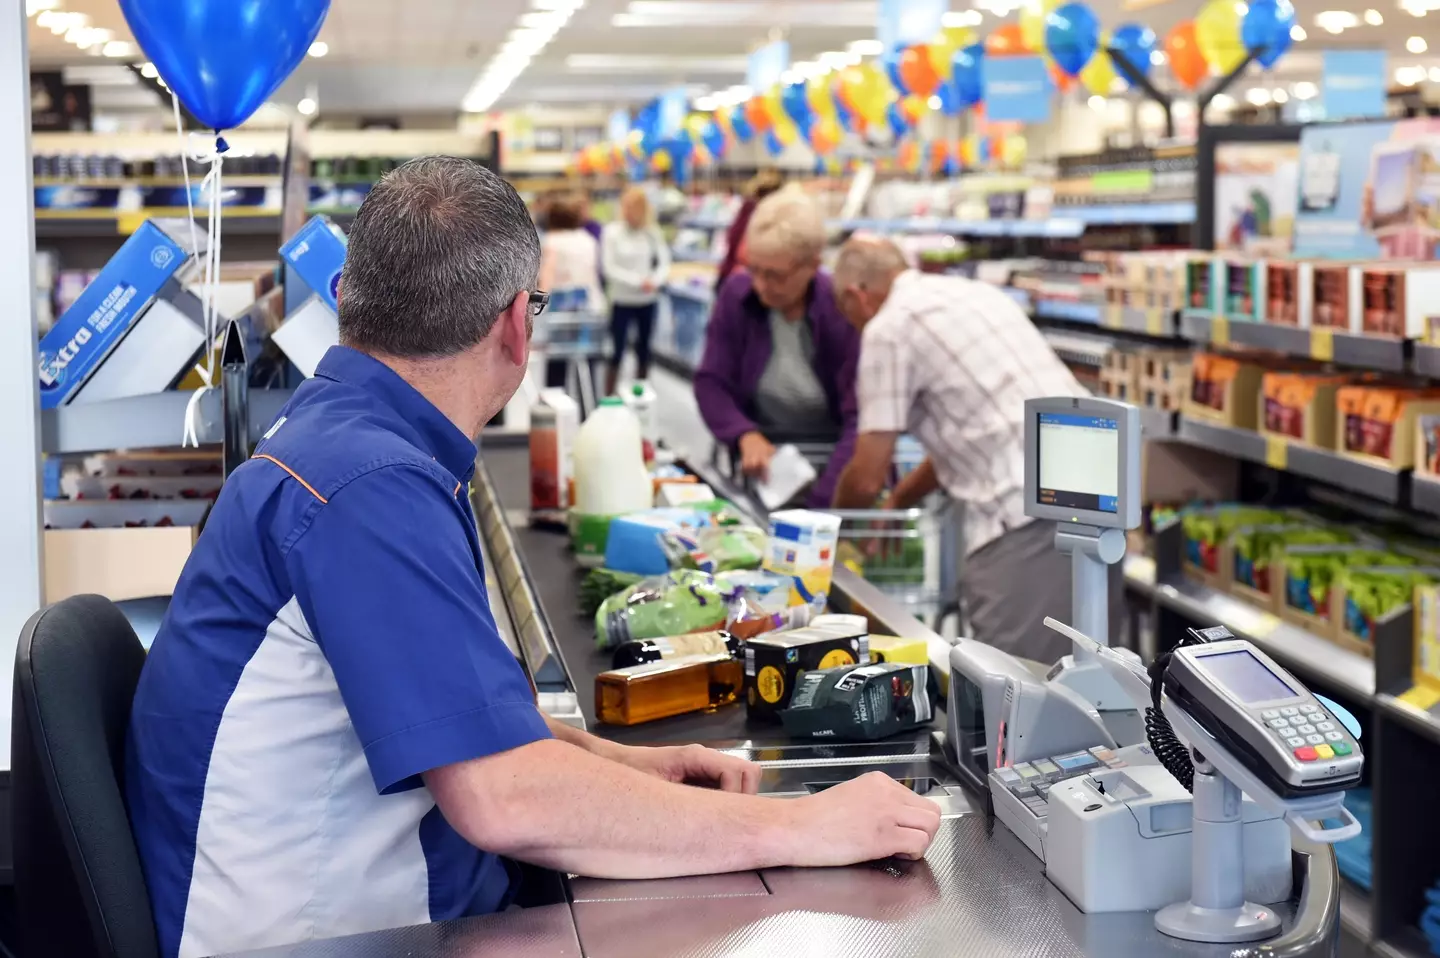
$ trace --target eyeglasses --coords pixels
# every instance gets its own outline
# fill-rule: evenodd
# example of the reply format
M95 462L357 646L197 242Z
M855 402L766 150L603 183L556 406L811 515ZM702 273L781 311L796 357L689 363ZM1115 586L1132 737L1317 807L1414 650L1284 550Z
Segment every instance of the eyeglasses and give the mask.
M528 310L531 317L538 317L543 313L549 304L551 295L549 292L537 289L529 292Z

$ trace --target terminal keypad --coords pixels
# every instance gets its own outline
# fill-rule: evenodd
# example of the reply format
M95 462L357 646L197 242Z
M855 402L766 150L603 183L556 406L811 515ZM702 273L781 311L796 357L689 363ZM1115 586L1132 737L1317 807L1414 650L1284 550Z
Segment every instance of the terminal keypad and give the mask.
M1330 715L1317 705L1307 704L1302 706L1263 710L1260 717L1269 732L1283 743L1301 761L1319 761L1353 754L1353 746Z
M1097 747L1085 750L995 769L994 775L1009 792L1024 803L1029 810L1038 817L1046 817L1046 804L1049 790L1058 782L1104 769L1124 767L1127 763L1117 757L1114 751L1105 747Z

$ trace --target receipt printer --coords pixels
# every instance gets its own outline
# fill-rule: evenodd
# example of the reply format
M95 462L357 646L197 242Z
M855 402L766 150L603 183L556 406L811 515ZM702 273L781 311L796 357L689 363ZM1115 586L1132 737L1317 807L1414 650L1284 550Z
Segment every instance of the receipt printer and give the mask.
M320 359L329 348L338 343L338 299L341 274L346 254L347 242L344 232L325 216L316 216L306 223L279 251L287 266L289 277L298 277L314 294L292 313L270 337L307 378L313 376Z
M153 222L143 222L41 340L37 359L41 409L161 392L181 378L205 344L201 299L183 287L184 271L193 254Z

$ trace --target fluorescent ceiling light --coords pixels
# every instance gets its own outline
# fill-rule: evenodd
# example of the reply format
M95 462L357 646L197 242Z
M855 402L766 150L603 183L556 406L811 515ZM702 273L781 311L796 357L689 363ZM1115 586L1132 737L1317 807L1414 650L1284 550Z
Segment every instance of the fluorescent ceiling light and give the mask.
M1233 109L1235 105L1235 100L1227 94L1221 93L1214 96L1211 101L1211 105L1220 110L1225 111Z
M1272 96L1273 102L1277 104L1282 104L1287 103L1290 97L1288 93L1285 89L1281 88L1273 91Z
M1395 70L1394 75L1395 82L1402 86L1414 86L1426 78L1426 69L1419 67L1403 67Z
M561 11L572 12L584 6L584 0L531 0L531 5L535 10L548 11Z
M1293 96L1298 100L1308 100L1313 98L1318 95L1318 88L1315 83L1308 81L1301 81L1294 84L1292 91Z
M1416 35L1408 38L1406 42L1406 48L1409 53L1417 55L1424 54L1428 49L1428 42L1422 37Z
M1373 9L1367 9L1364 13L1363 18L1366 24L1373 26L1378 26L1383 25L1384 21L1383 15L1377 10Z
M1317 26L1333 34L1338 34L1347 29L1354 28L1360 24L1360 19L1354 12L1346 10L1329 10L1316 14L1314 22Z
M317 58L323 57L327 55L329 51L328 43L317 40L311 44L307 52L309 56Z
M859 63L861 58L855 54L835 51L827 51L819 55L818 63L830 70L840 70Z
M1106 100L1103 96L1093 95L1087 101L1089 107L1097 112L1104 111L1106 107Z
M1249 103L1258 107L1269 105L1272 101L1273 97L1269 90L1262 88L1252 88L1246 93L1246 98Z
M135 51L134 45L126 41L112 40L105 43L102 49L102 55L113 58L128 57L133 55Z
M56 9L60 5L59 0L26 0L25 8L27 17L34 16L39 13Z
M570 17L570 11L545 11L525 13L520 16L519 22L522 27L556 30L564 25Z
M940 110L943 104L941 98L937 95L932 95L927 102L929 109L934 110Z
M610 23L617 27L697 27L721 25L767 27L789 24L808 25L815 22L817 8L806 0L632 0L625 11L614 15ZM823 19L826 27L874 28L876 12L874 0L837 0L823 6Z
M982 13L978 10L967 10L965 11L947 11L942 18L942 26L949 28L958 28L980 26L983 22L984 18Z
M700 57L673 55L651 55L571 54L566 57L565 64L569 70L596 73L644 73L648 72L702 74L731 74L742 76L746 73L747 58L743 56L722 56Z
M714 96L701 96L694 100L693 105L695 110L703 112L712 112L718 109L720 105L718 98Z
M140 71L143 77L152 79L158 77L158 70L152 62L146 62L141 66Z
M877 39L862 39L850 43L847 48L850 53L861 56L879 56L883 51L883 44Z
M1153 66L1163 66L1167 61L1166 55L1163 51L1155 50L1150 53L1150 59Z
M319 106L314 99L309 97L304 97L297 104L297 111L303 115L308 116L315 114Z
M1297 24L1291 27L1291 36L1293 41L1300 42L1307 40L1308 35L1302 26Z
M1440 83L1440 67L1430 67L1428 73L1428 78L1431 83Z

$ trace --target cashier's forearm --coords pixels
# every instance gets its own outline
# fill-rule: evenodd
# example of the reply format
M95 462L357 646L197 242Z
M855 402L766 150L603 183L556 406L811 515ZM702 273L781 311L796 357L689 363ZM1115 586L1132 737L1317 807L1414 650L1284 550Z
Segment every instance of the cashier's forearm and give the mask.
M621 761L624 747L556 720L547 715L545 721L555 738L595 755L614 761Z
M670 783L600 757L560 740L543 740L502 753L426 772L425 780L448 822L471 843L485 850L554 869L603 878L670 877L777 866L793 857L786 847L798 830L788 818L788 802Z
M927 457L922 463L897 484L887 500L886 507L892 509L906 509L914 507L939 488L938 480L931 460Z

